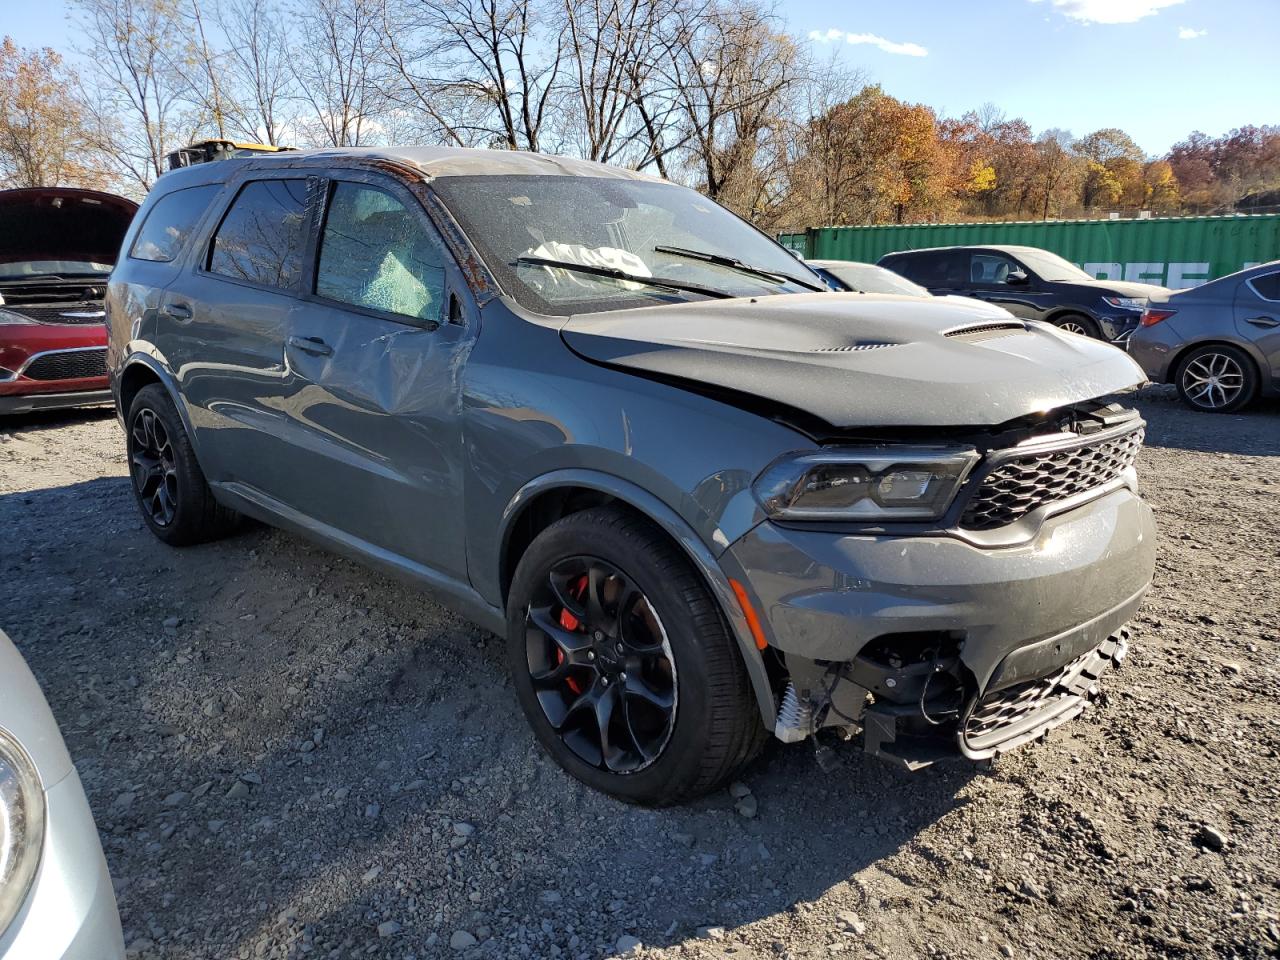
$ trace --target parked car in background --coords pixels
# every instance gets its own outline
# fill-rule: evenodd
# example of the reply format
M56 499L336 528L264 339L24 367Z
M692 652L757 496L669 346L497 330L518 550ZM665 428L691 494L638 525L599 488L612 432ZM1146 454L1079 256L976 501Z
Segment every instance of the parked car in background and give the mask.
M897 252L885 255L877 263L923 286L936 295L952 294L978 298L1005 308L1018 317L1046 321L1066 331L1112 342L1124 342L1136 327L1150 297L1169 294L1169 289L1149 284L1094 279L1072 263L1049 251L1025 246L992 245L986 246L943 247Z
M892 271L874 264L851 261L831 260L808 260L804 263L828 282L834 289L853 292L924 297L932 296L928 290Z
M831 292L785 249L701 194L643 174L564 157L450 148L361 148L291 153L197 165L161 175L142 208L109 284L110 373L141 518L160 540L178 547L227 534L243 512L419 582L480 625L504 636L516 696L543 747L574 777L630 801L670 804L733 779L766 741L845 733L872 754L912 769L945 757L993 758L1079 715L1127 646L1125 627L1151 582L1156 536L1133 470L1145 427L1138 413L1104 398L1144 381L1141 370L1122 351L1020 320L986 303Z
M1280 396L1280 259L1238 272L1193 288L1152 298L1129 344L1129 351L1155 383L1174 383L1182 400L1196 409L1213 412L1230 412L1242 408L1258 396Z
M34 677L10 639L0 631L0 960L108 960L125 956L122 934L113 888L86 796L53 716Z
M103 302L107 278L137 206L133 201L106 193L68 188L34 188L0 191L0 414L110 402L104 363L106 340Z

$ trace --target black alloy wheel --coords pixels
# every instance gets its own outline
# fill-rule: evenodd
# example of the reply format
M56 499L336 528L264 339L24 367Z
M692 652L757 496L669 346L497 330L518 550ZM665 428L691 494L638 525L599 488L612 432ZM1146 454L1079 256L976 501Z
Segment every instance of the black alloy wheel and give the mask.
M171 546L184 546L216 539L233 531L238 526L239 514L217 502L198 463L178 411L165 388L156 382L142 387L133 398L127 415L126 448L134 494L144 521L155 536Z
M130 431L129 457L135 490L141 507L155 525L162 528L169 527L175 520L179 494L179 483L174 448L165 426L153 410L145 407L136 412Z
M575 555L553 564L527 610L525 646L528 669L538 702L555 733L569 750L587 764L614 774L632 774L657 760L670 739L677 709L676 672L670 642L660 619L640 588L623 570L599 558Z
M656 805L676 803L712 790L738 776L759 752L769 736L739 648L717 600L679 545L644 517L621 505L602 505L563 516L542 529L521 553L507 595L507 659L517 699L541 746L567 772L592 787L629 802Z

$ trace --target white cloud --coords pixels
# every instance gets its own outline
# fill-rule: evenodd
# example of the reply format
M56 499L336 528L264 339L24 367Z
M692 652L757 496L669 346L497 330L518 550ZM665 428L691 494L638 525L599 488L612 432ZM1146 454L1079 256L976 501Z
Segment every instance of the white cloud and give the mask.
M885 53L917 57L924 57L928 55L927 49L919 44L908 42L895 42L874 34L866 33L848 33L832 28L824 31L811 31L808 36L810 40L823 44L840 41L853 45L873 45Z
M1186 0L1049 0L1053 7L1069 17L1085 24L1109 24L1130 23L1155 14L1162 9L1183 3ZM1045 0L1030 0L1036 4Z
M1197 29L1186 27L1180 27L1178 31L1178 38L1182 40L1191 40L1206 35L1207 30L1203 29Z

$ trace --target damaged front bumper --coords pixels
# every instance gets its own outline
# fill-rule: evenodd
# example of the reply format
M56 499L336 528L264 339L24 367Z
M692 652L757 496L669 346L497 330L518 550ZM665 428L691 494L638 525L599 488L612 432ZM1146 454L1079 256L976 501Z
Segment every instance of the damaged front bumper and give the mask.
M923 536L848 535L764 522L730 547L729 556L750 583L767 629L782 689L774 733L783 741L800 741L826 728L860 740L864 750L914 770L949 755L983 762L1038 737L1080 714L1097 691L1097 678L1122 660L1128 645L1124 626L1141 604L1154 570L1154 526L1151 512L1128 479L1061 513L1035 518L1035 530L1024 543L993 547L945 533Z

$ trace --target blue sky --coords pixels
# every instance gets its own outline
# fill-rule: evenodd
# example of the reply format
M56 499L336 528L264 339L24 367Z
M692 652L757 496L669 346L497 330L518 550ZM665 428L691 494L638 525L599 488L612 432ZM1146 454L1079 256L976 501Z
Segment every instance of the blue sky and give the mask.
M1280 58L1276 54L1280 0L833 0L783 0L777 7L791 29L820 51L832 51L897 97L955 115L988 101L1028 120L1036 130L1060 126L1080 135L1101 127L1118 126L1128 131L1146 151L1157 155L1195 128L1215 136L1243 124L1280 123ZM50 45L65 51L73 42L63 0L0 0L0 34L10 34L22 46Z

